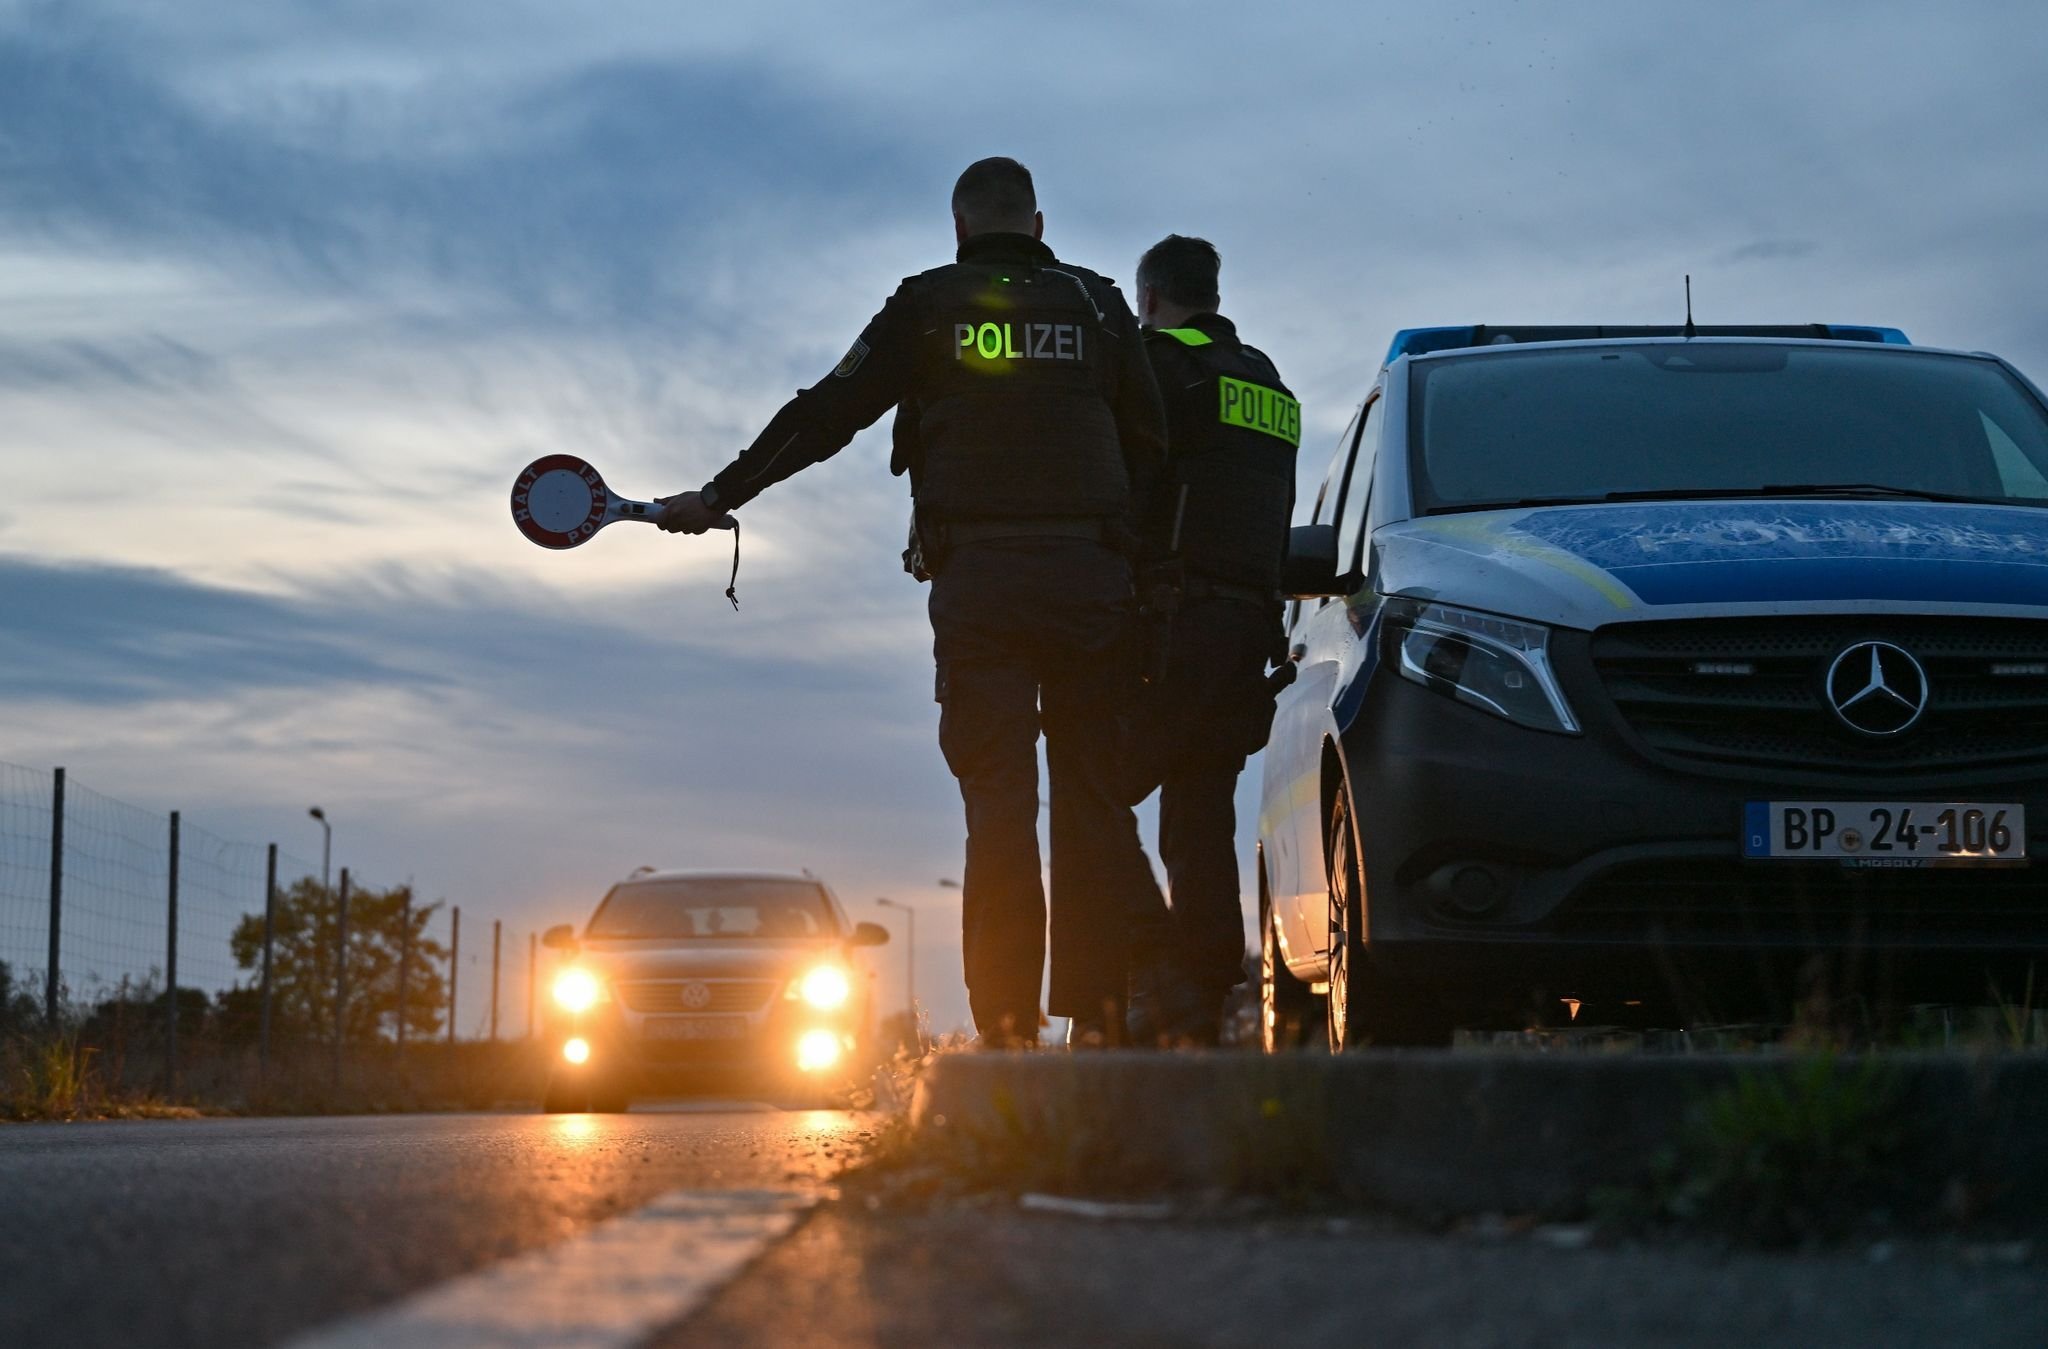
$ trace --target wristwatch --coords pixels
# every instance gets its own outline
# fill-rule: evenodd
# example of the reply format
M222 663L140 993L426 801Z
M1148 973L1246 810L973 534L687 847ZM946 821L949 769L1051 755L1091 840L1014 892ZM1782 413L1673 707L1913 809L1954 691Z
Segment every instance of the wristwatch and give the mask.
M715 513L723 513L719 501L719 496L714 482L707 482L700 492L700 496L706 508Z

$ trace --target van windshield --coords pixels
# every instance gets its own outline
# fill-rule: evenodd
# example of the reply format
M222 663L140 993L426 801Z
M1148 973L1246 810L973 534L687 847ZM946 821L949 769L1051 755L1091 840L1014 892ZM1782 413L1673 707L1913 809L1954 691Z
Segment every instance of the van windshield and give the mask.
M1411 455L1418 513L1648 496L1764 496L1783 491L1901 494L2030 505L2048 504L2048 420L2036 399L1993 360L1875 347L1702 341L1496 353L1414 363L1411 390Z
M771 878L733 877L697 877L623 882L613 888L592 917L585 936L593 938L737 939L819 938L839 936L839 927L825 891L815 883Z

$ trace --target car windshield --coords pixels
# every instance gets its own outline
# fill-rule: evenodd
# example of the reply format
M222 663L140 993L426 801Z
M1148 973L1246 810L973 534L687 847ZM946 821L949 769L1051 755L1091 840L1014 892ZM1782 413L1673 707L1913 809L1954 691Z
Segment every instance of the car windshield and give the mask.
M1993 360L1894 349L1698 341L1506 352L1413 364L1411 450L1418 514L1550 501L1598 501L1618 496L1761 495L1789 491L1892 493L2048 505L2048 422L2037 400Z
M823 888L807 881L741 877L705 877L630 881L615 886L592 917L586 935L593 938L742 939L808 938L837 936L839 927Z

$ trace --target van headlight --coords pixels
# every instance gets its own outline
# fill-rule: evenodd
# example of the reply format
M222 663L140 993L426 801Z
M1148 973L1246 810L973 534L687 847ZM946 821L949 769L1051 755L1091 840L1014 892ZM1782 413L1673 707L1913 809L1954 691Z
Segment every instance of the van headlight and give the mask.
M554 982L552 990L555 1003L565 1011L574 1014L584 1013L603 999L605 989L601 980L591 971L581 968L571 968L561 972Z
M851 995L851 983L845 971L835 965L820 965L808 971L792 984L791 996L800 999L811 1007L821 1011L834 1011L845 1005Z
M1386 618L1400 676L1438 693L1529 728L1574 735L1580 731L1548 659L1549 628L1449 606L1406 600L1389 600Z

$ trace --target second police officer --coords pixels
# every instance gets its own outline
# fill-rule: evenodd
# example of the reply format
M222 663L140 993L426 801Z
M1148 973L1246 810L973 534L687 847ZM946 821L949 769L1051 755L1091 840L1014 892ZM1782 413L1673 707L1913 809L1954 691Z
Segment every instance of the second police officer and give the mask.
M1268 739L1277 689L1293 672L1286 660L1279 591L1294 498L1301 409L1268 356L1243 341L1220 309L1219 252L1204 239L1171 235L1145 252L1137 271L1138 310L1167 412L1169 457L1143 517L1146 592L1153 620L1148 693L1136 741L1134 795L1160 785L1158 851L1170 884L1170 911L1142 891L1133 925L1134 969L1129 1030L1134 1041L1215 1043L1227 995L1244 979L1244 948L1233 794L1245 763Z
M1122 1030L1128 894L1148 873L1119 774L1120 730L1132 681L1134 592L1127 547L1131 517L1164 458L1164 414L1135 317L1107 279L1058 259L1044 243L1031 174L1015 160L991 157L963 171L952 194L957 261L905 280L831 374L787 403L753 443L700 490L665 499L662 528L694 534L779 481L834 454L891 408L897 407L895 472L909 472L915 501L913 561L929 576L941 750L962 791L968 833L963 888L963 954L972 1016L984 1043L1024 1043L1037 1038L1049 909L1039 861L1037 743L1042 730L1050 778L1050 1013L1071 1018L1070 1037L1114 1041Z

